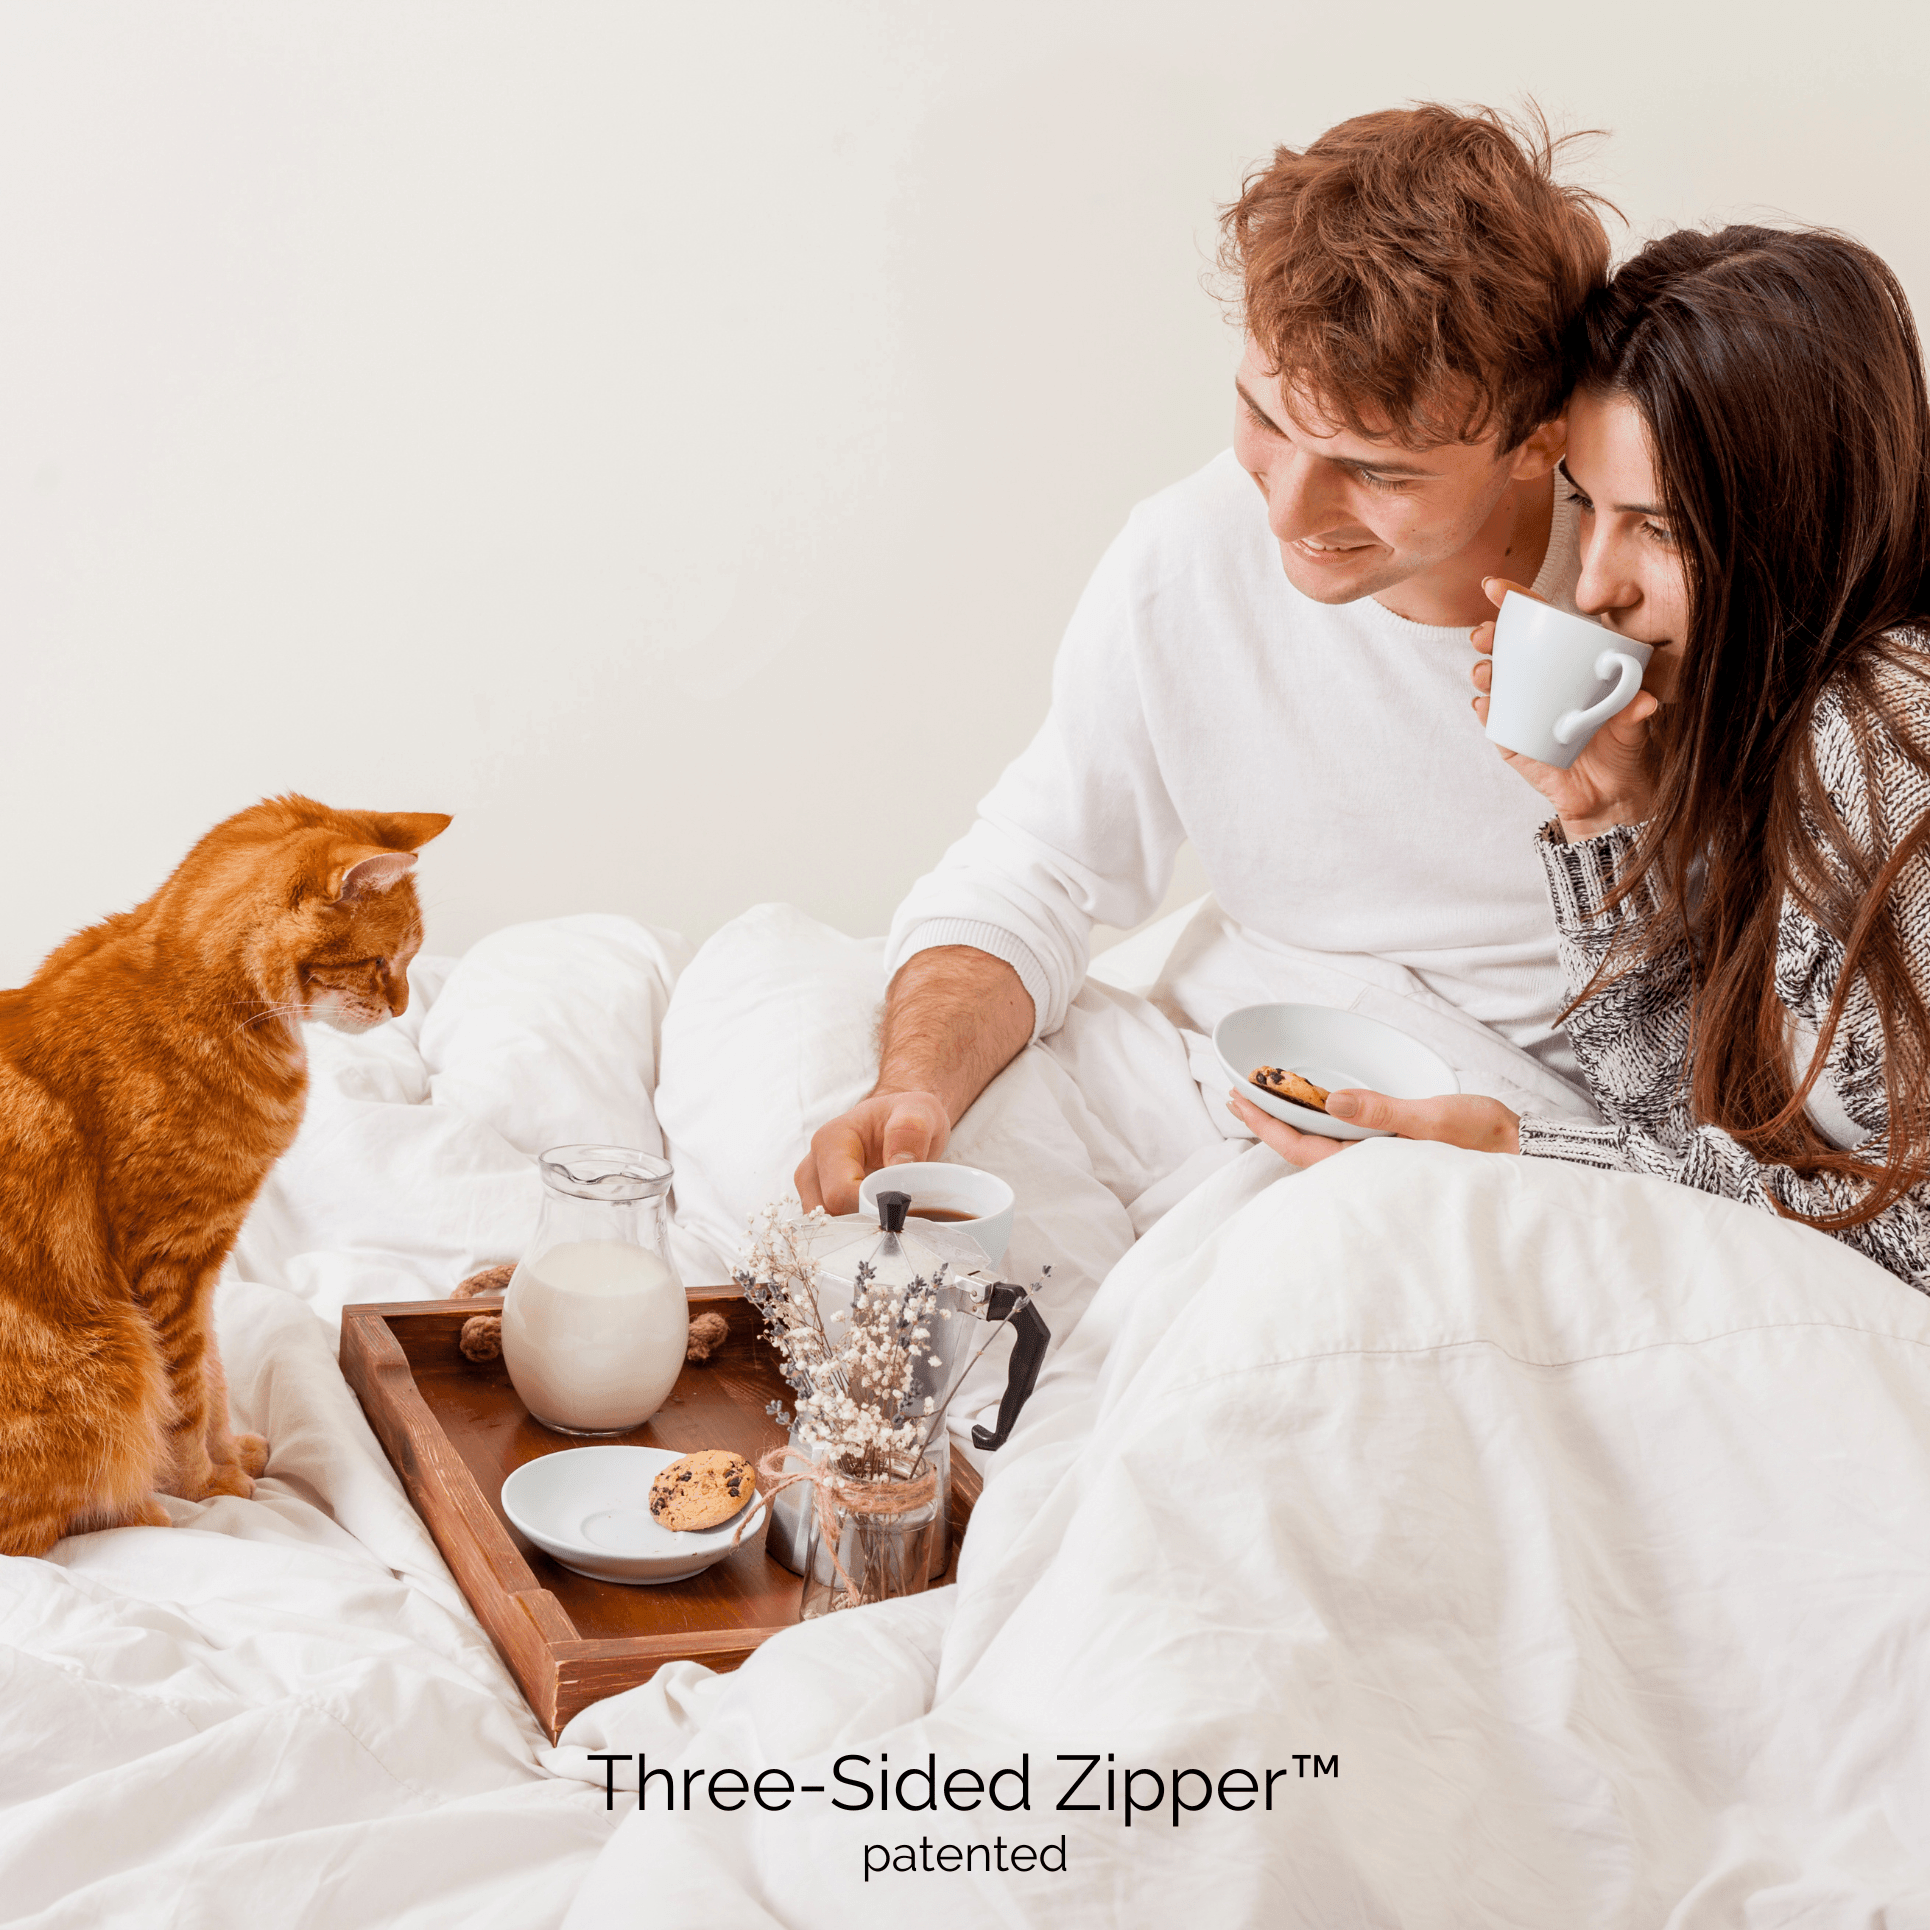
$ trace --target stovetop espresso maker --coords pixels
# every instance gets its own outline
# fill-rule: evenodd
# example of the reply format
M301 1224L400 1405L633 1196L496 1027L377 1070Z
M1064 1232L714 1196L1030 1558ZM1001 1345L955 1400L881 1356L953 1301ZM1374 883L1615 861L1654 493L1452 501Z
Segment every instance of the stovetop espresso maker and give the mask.
M824 1221L814 1242L820 1313L828 1326L851 1305L861 1263L883 1284L900 1287L916 1277L939 1286L931 1342L910 1389L908 1411L916 1415L927 1400L947 1409L925 1450L939 1481L939 1533L935 1540L931 1574L940 1575L950 1560L949 1504L951 1439L949 1400L991 1337L987 1328L1009 1322L1015 1336L994 1426L973 1425L969 1434L974 1449L989 1453L1004 1445L1035 1384L1051 1334L1031 1297L1018 1287L998 1280L978 1243L957 1225L906 1218L911 1199L904 1192L882 1191L876 1195L877 1219L855 1214ZM782 1491L774 1500L766 1550L792 1572L802 1572L809 1487L802 1483ZM812 1453L812 1444L794 1424L789 1445L802 1456Z

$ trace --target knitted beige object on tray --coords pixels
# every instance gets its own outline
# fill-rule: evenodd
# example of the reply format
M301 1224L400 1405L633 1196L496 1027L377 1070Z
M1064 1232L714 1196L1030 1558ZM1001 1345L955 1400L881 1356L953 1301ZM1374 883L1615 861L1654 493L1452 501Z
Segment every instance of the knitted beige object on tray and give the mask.
M690 1322L686 1359L696 1364L707 1361L711 1355L724 1341L728 1334L728 1320L716 1311L699 1315Z
M459 1337L460 1350L471 1361L482 1362L497 1358L501 1355L501 1318L499 1313L478 1315L465 1322ZM515 1263L500 1263L482 1269L463 1280L453 1291L451 1298L468 1298L504 1292L515 1269Z

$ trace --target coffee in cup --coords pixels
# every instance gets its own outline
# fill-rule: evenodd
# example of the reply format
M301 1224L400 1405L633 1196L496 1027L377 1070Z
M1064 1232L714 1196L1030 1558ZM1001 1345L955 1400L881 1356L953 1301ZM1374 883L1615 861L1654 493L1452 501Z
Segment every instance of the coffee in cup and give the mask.
M895 1163L866 1176L859 1189L859 1212L876 1217L876 1195L883 1190L909 1194L911 1217L956 1223L978 1243L994 1266L1003 1258L1012 1230L1015 1202L1014 1190L1003 1180L982 1170L940 1161Z

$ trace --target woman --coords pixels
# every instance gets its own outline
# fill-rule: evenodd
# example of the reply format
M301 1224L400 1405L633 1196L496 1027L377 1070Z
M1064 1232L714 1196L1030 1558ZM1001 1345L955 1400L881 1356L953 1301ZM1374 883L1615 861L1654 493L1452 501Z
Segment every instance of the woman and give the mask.
M1930 1292L1930 459L1930 418L1919 344L1901 286L1869 250L1830 234L1735 227L1657 240L1624 267L1588 310L1564 471L1580 496L1582 563L1575 601L1618 633L1658 646L1642 693L1565 772L1504 752L1557 812L1540 835L1571 1003L1565 1025L1604 1125L1524 1118L1482 1097L1401 1102L1368 1092L1334 1095L1329 1111L1406 1136L1665 1177L1806 1221ZM1343 1148L1298 1134L1237 1100L1238 1116L1297 1165ZM1485 720L1490 665L1480 661L1474 709Z

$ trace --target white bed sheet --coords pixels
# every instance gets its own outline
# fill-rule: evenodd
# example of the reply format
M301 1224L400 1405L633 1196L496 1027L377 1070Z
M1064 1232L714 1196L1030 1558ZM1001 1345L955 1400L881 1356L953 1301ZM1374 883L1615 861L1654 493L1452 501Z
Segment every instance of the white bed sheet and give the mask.
M325 1327L285 1290L237 1284L222 1291L221 1328L236 1414L269 1435L274 1459L253 1500L168 1505L177 1525L70 1537L49 1560L0 1564L0 1922L90 1930L126 1925L148 1930L365 1930L365 1926L553 1925L606 1833L606 1820L584 1784L548 1777L537 1766L544 1740L404 1497L339 1374Z
M779 1637L729 1681L681 1684L676 1712L649 1686L587 1712L566 1740L682 1767L780 1768L828 1793L783 1813L631 1809L566 1921L588 1926L870 1924L1544 1926L1926 1925L1930 1907L1930 1302L1824 1236L1657 1182L1377 1141L1291 1181L1258 1149L1184 1202L1117 1268L1046 1380L984 1494L956 1589ZM1121 1767L1290 1769L1274 1813L1138 1817L1056 1812L1061 1752L1111 1752ZM1032 1813L837 1814L837 1757L988 1770L1032 1758ZM865 1847L985 1842L1066 1842L1067 1874L864 1873ZM1332 1757L1338 1776L1304 1775L1312 1755Z
M404 1497L334 1366L336 1312L346 1300L437 1296L472 1267L518 1253L537 1208L530 1153L566 1138L657 1144L656 1087L691 1208L679 1255L693 1279L720 1267L736 1191L768 1198L788 1173L792 1119L836 1099L876 976L861 947L774 913L725 959L767 974L747 1025L726 974L680 980L684 947L621 918L570 919L495 935L458 962L422 962L412 1013L362 1041L317 1034L309 1118L248 1226L218 1309L237 1419L268 1434L274 1457L254 1500L173 1506L177 1526L70 1538L51 1561L0 1566L0 1921L52 1925L538 1926L586 1923L1041 1922L1930 1923L1924 1657L1930 1654L1930 1308L1823 1237L1659 1185L1380 1144L1287 1183L1269 1153L1208 1148L1210 1178L1112 1270L995 1466L957 1589L785 1634L733 1678L682 1665L588 1712L549 1750ZM1057 1891L927 1877L867 1889L844 1820L630 1819L606 1809L596 1749L793 1766L839 1748L975 1759L1115 1747L1150 1763L1319 1749L1343 1763L1271 1838L1202 1820L1157 1838L1067 1818L1074 1873ZM1033 1250L1095 1284L1151 1215L1116 1133L1077 1103L1080 1066L1142 1069L1141 1098L1192 1086L1136 1003L1097 988L1074 1036L1009 1073L960 1155L1021 1162ZM820 1063L768 1103L717 1101L768 1023L819 1027Z
M175 1526L69 1537L48 1561L0 1563L0 1922L69 1926L301 1925L301 1930L555 1924L613 1822L582 1749L551 1750L405 1498L334 1362L345 1302L439 1297L474 1268L520 1254L541 1194L531 1155L574 1139L662 1146L654 1105L664 1024L688 947L623 918L587 916L503 930L457 960L419 958L410 1012L360 1039L310 1029L311 1092L300 1138L265 1186L220 1288L217 1311L235 1418L269 1437L272 1460L252 1499L169 1504ZM672 1241L687 1279L720 1278L734 1238L679 1227ZM669 1670L657 1695L678 1722L680 1683L695 1705L715 1685L698 1670ZM1108 1262L1068 1221L1074 1249L1093 1268ZM754 1080L739 1095L739 1116L762 1115ZM766 1188L781 1192L790 1168L780 1158ZM737 1123L724 1113L718 1139L728 1149ZM823 961L793 957L808 979Z

